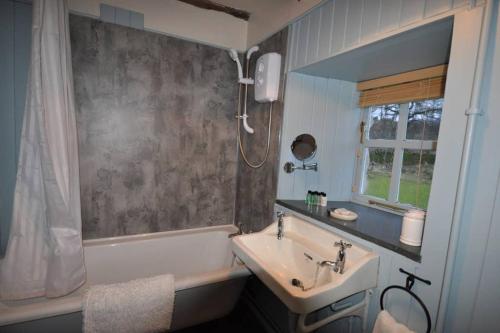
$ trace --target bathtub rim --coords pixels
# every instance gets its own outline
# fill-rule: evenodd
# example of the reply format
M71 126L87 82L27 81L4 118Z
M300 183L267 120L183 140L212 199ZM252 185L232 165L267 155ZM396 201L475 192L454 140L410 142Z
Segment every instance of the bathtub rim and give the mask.
M149 240L160 238L164 238L168 237L193 234L205 232L222 231L226 231L228 234L234 232L238 231L238 229L235 225L231 224L226 224L222 225L176 230L155 232L151 233L144 233L131 235L115 236L100 238L87 239L83 240L83 247L90 247L104 245L110 245L117 244L134 241Z

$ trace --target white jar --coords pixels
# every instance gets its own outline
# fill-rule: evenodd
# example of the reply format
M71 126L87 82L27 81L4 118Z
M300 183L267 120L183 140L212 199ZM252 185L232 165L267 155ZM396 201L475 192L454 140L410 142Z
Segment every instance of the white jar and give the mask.
M410 209L405 213L402 224L402 229L400 237L400 241L405 244L412 246L420 246L422 242L422 238L424 225L425 212L421 210L415 209Z

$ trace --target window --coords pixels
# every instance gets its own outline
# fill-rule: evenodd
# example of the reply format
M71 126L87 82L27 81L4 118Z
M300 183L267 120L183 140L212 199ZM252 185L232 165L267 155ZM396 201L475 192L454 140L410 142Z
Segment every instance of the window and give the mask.
M362 126L362 135L360 151L358 155L358 183L357 194L360 200L366 201L370 199L406 206L410 206L427 209L435 160L435 150L437 142L442 112L443 98L367 107Z

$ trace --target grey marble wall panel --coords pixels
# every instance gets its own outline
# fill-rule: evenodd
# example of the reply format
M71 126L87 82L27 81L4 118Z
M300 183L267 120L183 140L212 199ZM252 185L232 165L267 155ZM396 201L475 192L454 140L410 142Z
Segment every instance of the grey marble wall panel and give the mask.
M154 33L134 29L79 16L70 15L70 24L80 160L82 213L84 238L92 238L189 228L233 223L237 175L236 131L234 117L237 104L236 68L224 50ZM274 149L271 156L278 156ZM275 115L281 114L278 107Z
M283 112L284 69L286 60L287 40L288 29L286 28L261 43L259 52L252 57L250 67L250 76L254 77L255 65L256 61L260 55L270 52L278 52L282 57L281 79L279 100L273 103L272 120L272 133L268 161L260 169L253 169L247 166L239 154L238 178L235 222L244 224L253 231L261 230L272 222L273 207L276 197L279 165L280 133L282 126ZM269 111L269 103L257 103L254 98L254 89L250 86L248 96L248 106L249 124L254 128L255 133L250 135L242 129L242 139L244 148L248 158L254 163L263 159L266 147Z

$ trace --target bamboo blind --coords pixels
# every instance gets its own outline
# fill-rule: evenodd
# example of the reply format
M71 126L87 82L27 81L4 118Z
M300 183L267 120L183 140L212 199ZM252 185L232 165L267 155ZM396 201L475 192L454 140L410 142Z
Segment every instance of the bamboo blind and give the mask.
M395 104L427 99L434 99L443 97L445 87L447 65L441 65L423 69L394 75L377 79L365 81L358 83L358 90L360 91L359 106L364 108L365 107L376 105Z

